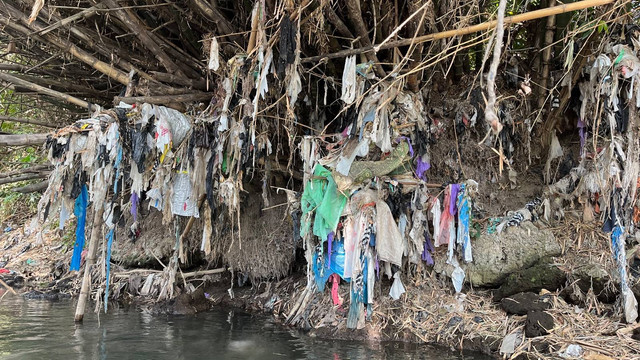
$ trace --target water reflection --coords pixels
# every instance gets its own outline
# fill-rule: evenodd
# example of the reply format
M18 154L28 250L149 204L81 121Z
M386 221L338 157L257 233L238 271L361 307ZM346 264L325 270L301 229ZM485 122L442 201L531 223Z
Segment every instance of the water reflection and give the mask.
M107 315L86 314L84 324L78 325L73 324L74 304L71 300L54 303L42 301L24 301L20 299L6 297L0 304L0 359L65 359L195 359L331 359L335 360L358 359L487 359L483 356L475 355L464 356L429 347L395 343L384 344L321 340L304 336L275 324L269 317L253 316L235 311L214 311L191 316L152 316L144 312L113 309Z

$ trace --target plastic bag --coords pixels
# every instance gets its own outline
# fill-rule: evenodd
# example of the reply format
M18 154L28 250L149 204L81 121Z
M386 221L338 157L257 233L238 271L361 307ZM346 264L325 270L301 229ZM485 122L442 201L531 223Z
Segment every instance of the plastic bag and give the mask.
M405 293L405 289L401 281L400 276L400 272L396 272L393 277L394 277L394 281L391 287L389 295L395 300L398 300L403 293Z
M342 93L341 100L350 105L355 101L356 95L357 84L356 83L356 55L350 56L345 59L345 64L343 72L342 81Z
M457 293L461 292L465 276L464 270L460 267L458 263L454 259L454 265L455 269L453 271L451 275L451 277L456 293Z
M159 120L165 120L169 125L172 136L173 143L173 147L176 148L185 140L188 134L191 129L191 123L190 119L183 114L176 110L172 109L162 106L158 106L154 109L156 110L156 115Z
M171 202L171 210L174 215L193 217L199 218L199 214L197 205L197 201L194 197L191 181L188 172L180 171L175 178L173 188L173 196Z

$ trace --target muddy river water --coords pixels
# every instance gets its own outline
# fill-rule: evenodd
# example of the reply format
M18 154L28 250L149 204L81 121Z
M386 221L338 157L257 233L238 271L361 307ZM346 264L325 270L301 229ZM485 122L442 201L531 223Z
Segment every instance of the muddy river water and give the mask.
M55 302L36 300L26 300L8 295L0 302L0 359L49 359L54 360L87 359L255 359L324 359L335 360L358 359L489 359L482 355L453 352L440 348L399 343L373 343L316 339L274 323L268 316L256 316L232 310L219 309L191 316L153 316L142 311L110 308L108 313L98 315L92 312L86 315L84 323L79 326L73 323L74 302L70 300Z

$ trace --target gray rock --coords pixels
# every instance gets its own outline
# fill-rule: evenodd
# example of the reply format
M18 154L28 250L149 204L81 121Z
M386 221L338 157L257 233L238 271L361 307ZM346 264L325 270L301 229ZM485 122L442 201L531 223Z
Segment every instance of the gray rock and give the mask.
M568 287L564 290L562 295L571 303L582 304L584 300L584 294L587 294L590 288L593 287L593 292L597 297L599 301L606 303L610 303L614 302L619 291L619 285L611 286L610 281L612 281L609 271L602 264L595 261L591 261L587 258L577 258L577 262L574 266L570 274L570 282L579 288L583 294L578 294L573 287ZM619 281L613 279L616 283Z
M500 284L509 274L534 266L542 258L546 258L561 255L561 248L551 231L547 229L539 229L529 222L524 222L521 226L508 228L500 234L483 234L476 240L472 242L474 262L466 266L467 280L475 286L488 286Z
M494 294L494 300L498 301L505 297L510 296L519 292L538 292L543 289L554 291L562 287L566 281L566 274L556 266L551 258L541 259L540 262L531 267L520 270L507 276L501 286Z

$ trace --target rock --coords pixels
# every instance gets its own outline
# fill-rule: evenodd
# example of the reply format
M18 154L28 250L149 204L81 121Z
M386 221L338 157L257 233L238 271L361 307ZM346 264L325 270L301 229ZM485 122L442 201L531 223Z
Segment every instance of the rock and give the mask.
M65 293L61 293L54 289L49 291L41 291L33 290L23 294L23 298L31 300L41 300L56 301L64 299L68 299L71 298L71 295Z
M467 280L475 286L489 286L499 284L510 274L533 266L543 258L561 255L561 248L551 231L547 229L539 229L529 222L525 222L520 226L508 228L500 234L483 234L476 240L472 242L474 262L466 266Z
M548 313L544 311L532 310L527 313L525 329L525 334L527 338L535 337L540 336L547 335L554 326L554 318Z
M526 315L530 311L534 310L539 311L545 310L551 307L551 303L540 298L537 294L530 292L514 294L513 296L502 299L500 303L502 308L509 314L522 315Z
M552 258L541 259L539 263L533 266L516 272L512 274L508 275L498 290L494 294L494 301L498 301L505 297L510 296L519 292L538 292L543 289L554 291L563 286L566 281L566 274L552 263Z
M587 258L577 258L569 279L571 283L575 284L580 290L584 294L588 293L589 289L593 286L593 293L597 296L598 300L604 303L613 303L616 299L619 286L610 287L608 284L611 280L609 273L603 265L594 261L591 261ZM583 297L576 294L571 287L567 287L562 295L569 303L580 304L584 301Z

